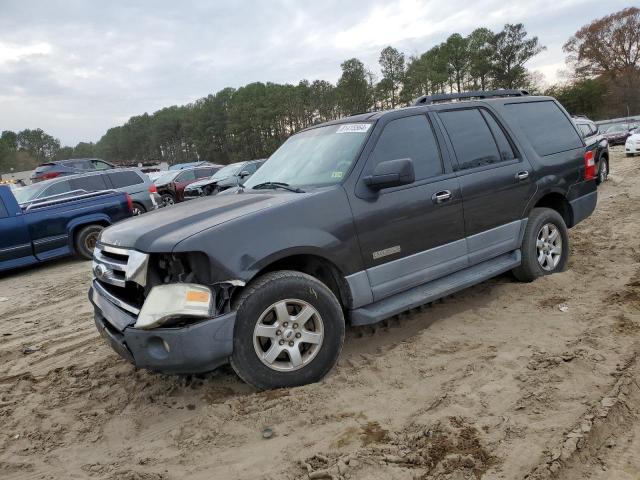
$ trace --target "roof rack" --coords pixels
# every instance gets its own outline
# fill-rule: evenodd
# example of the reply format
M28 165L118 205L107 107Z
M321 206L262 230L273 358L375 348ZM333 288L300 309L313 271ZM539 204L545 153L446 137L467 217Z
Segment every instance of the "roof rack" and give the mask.
M465 99L469 100L474 99L482 99L500 97L526 96L530 93L525 90L507 89L502 90L480 91L461 92L459 93L444 94L424 95L418 98L414 101L413 106L425 105L443 102L447 102L453 100L461 100Z

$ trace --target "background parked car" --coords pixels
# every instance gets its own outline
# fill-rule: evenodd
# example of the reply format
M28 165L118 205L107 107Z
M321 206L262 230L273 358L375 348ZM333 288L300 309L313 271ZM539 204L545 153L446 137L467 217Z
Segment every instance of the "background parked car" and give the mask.
M609 127L603 132L603 136L608 140L609 145L624 145L627 139L630 135L630 126L627 124L617 124Z
M31 182L34 183L49 179L55 178L62 176L72 175L100 170L106 170L116 168L113 164L100 159L90 158L85 159L73 159L54 161L41 164L35 169L30 178Z
M163 205L171 205L184 200L184 189L190 184L198 180L212 176L221 166L204 166L202 167L191 168L180 170L175 170L169 171L154 181L163 203Z
M239 162L228 165L216 172L212 177L195 182L186 187L184 194L185 199L189 199L204 196L213 195L225 190L242 185L249 177L254 174L267 159L260 159L243 162Z
M38 200L57 195L65 194L79 190L89 192L105 190L114 190L127 193L131 196L133 203L133 215L138 215L157 208L162 202L155 186L146 175L138 170L139 169L116 169L100 172L82 174L51 179L18 189L14 193L19 204L24 204L34 200Z
M632 156L636 154L640 154L640 133L634 133L628 137L625 143L625 153L628 157Z
M25 266L68 255L75 254L85 259L91 259L98 237L104 227L131 216L132 205L130 196L125 193L109 191L91 193L69 197L59 196L43 200L36 200L27 206L19 205L8 186L0 185L0 271Z
M195 162L190 162L175 164L169 167L169 170L180 170L197 167L204 166L215 166L221 168L223 165L214 164L210 162L206 161L199 161Z
M607 180L610 170L608 141L600 131L597 125L592 121L585 117L574 117L574 121L586 145L586 149L593 152L593 157L596 163L597 179L597 183L599 184Z

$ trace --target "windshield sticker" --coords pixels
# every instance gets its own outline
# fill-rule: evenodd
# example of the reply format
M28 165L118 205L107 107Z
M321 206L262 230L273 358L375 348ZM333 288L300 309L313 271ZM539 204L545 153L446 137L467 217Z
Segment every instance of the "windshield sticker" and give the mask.
M343 177L343 172L339 171L333 171L331 175L331 178L336 178L338 179Z
M337 129L336 133L340 134L343 133L363 133L367 132L371 125L370 123L358 123L356 124L346 124L342 125Z

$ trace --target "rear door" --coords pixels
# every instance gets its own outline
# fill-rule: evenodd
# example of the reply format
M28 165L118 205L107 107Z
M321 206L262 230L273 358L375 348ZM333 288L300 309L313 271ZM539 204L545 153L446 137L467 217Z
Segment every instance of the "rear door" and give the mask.
M390 120L383 128L377 139L356 186L356 195L350 200L367 276L375 301L435 279L462 268L467 264L463 219L462 200L458 178L454 174L444 151L437 140L437 133L429 117L422 113ZM415 183L374 191L367 187L364 180L379 162L407 158L412 160L415 172Z
M32 251L31 240L21 212L11 212L0 196L0 270L7 268L13 268L31 263L35 261Z
M528 200L534 193L536 188L531 165L519 152L494 113L483 107L467 108L438 111L438 115L450 140L450 144L457 160L456 172L460 182L464 212L464 220L470 263L475 264L518 248L520 234L524 227L522 212Z

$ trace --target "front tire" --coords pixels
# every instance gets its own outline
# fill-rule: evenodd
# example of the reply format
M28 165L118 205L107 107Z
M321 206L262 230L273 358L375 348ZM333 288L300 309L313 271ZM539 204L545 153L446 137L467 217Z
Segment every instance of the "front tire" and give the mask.
M176 204L176 200L175 198L172 194L168 193L165 193L161 195L161 196L163 204L165 207Z
M513 274L519 281L530 282L539 277L563 271L566 267L569 253L569 246L568 231L563 218L557 211L549 208L534 208L531 213L525 230L523 242L521 247L522 261L521 265L513 270Z
M231 366L241 379L259 389L269 389L299 386L319 381L333 368L341 351L345 332L345 322L341 306L332 291L316 278L297 271L278 271L266 274L248 285L234 304L237 312L234 334L234 349L231 358Z
M81 228L75 236L75 251L80 257L86 260L91 260L93 256L93 252L99 236L104 227L100 225L89 225Z

